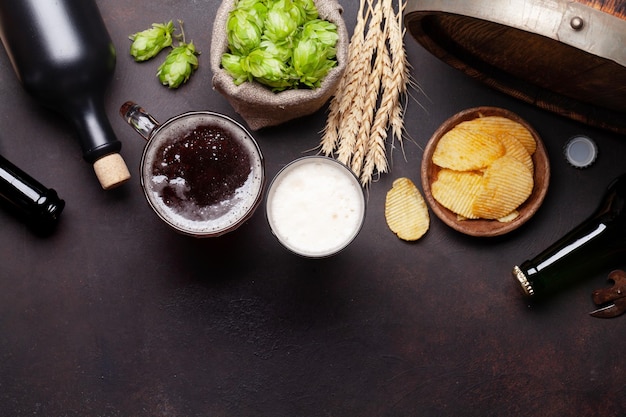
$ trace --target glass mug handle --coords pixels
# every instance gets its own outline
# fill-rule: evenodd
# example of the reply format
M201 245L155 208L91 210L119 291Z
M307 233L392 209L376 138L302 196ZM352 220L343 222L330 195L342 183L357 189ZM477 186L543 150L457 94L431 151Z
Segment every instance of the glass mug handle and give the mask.
M128 101L122 105L120 109L120 114L124 120L140 134L144 139L148 140L152 132L159 124L157 120L143 109L141 106L131 101Z

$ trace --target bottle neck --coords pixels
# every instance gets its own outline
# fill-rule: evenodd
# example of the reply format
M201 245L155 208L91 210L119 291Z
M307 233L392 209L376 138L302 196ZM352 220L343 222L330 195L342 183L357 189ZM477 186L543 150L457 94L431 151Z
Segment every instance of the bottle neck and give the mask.
M50 232L56 225L65 205L64 201L59 198L55 190L47 188L5 158L0 155L0 200L5 208L26 223L35 231L42 234Z
M118 153L121 149L121 143L116 137L106 113L103 103L103 98L88 96L79 101L71 102L65 111L67 116L71 119L77 131L84 159L88 162L93 164L97 160L107 155L114 153Z

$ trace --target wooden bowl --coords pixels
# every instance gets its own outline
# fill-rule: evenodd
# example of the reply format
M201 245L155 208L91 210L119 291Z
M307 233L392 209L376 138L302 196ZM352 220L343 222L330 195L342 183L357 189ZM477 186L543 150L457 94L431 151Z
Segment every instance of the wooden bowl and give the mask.
M536 213L543 201L548 189L550 175L549 160L544 144L535 130L524 120L513 112L504 109L493 107L478 107L465 110L456 114L444 122L434 133L425 148L421 168L421 177L423 190L426 199L435 215L447 225L460 232L471 236L488 237L503 235L518 228L525 223ZM457 215L437 202L434 198L431 191L431 184L437 177L440 168L432 163L432 156L438 142L443 135L460 123L474 119L480 116L502 116L518 122L527 128L533 136L537 144L536 152L531 156L534 164L534 186L530 196L518 209L519 216L510 222L501 222L497 220L474 219L459 220Z

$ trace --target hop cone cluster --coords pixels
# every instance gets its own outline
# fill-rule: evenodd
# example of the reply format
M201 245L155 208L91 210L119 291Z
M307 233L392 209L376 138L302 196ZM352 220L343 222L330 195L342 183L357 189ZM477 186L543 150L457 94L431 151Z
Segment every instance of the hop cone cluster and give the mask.
M319 18L317 8L312 0L239 0L229 16L227 23L227 34L229 45L229 51L222 55L221 65L233 78L236 86L248 81L256 81L269 87L276 92L288 89L319 87L322 81L330 69L336 66L336 45L338 38L336 25Z
M164 48L172 47L165 60L159 67L157 71L157 76L162 84L171 88L177 88L184 83L188 81L191 75L198 67L198 53L193 42L186 43L181 20L179 23L182 35L175 35L175 28L173 22L171 21L161 24L154 23L151 28L145 30L134 34L128 37L133 41L130 48L130 53L137 62L146 61L158 55ZM175 47L172 44L174 38L181 39L179 45Z

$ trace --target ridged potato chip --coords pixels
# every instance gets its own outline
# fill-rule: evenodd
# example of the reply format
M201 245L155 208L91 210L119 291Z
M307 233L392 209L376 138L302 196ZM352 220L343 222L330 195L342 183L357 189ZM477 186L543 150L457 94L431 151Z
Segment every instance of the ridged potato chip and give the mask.
M427 205L423 197L417 188L411 180L407 178L398 178L393 183L392 188L387 192L385 203L385 218L390 229L401 239L408 241L415 241L422 237L429 229L430 219Z
M533 155L536 150L537 145L535 139L529 130L521 124L508 118L500 116L485 116L460 123L457 127L465 128L478 131L486 132L495 136L498 136L504 133L512 135L522 143L530 155Z
M504 217L496 219L498 222L505 223L510 222L514 220L518 217L520 213L516 210L513 211Z
M485 219L498 219L507 216L521 205L531 194L533 187L533 176L523 163L509 156L504 156L493 162L486 170L482 178L481 185L473 203L471 210L477 217Z
M488 166L495 160L505 154L505 147L497 138L490 134L485 134L479 131L463 128L457 126L443 135L439 141L433 153L432 160L439 167L452 169L458 171L469 171L482 169Z
M529 170L532 174L534 171L534 164L531 156L523 145L516 137L508 133L504 133L497 136L502 143L505 147L505 155L510 156L516 159L524 164Z
M455 213L467 219L474 219L479 218L472 211L473 203L480 189L482 182L482 175L473 171L456 171L448 169L441 169L438 173L437 178L431 185L431 191L433 198L443 206Z

